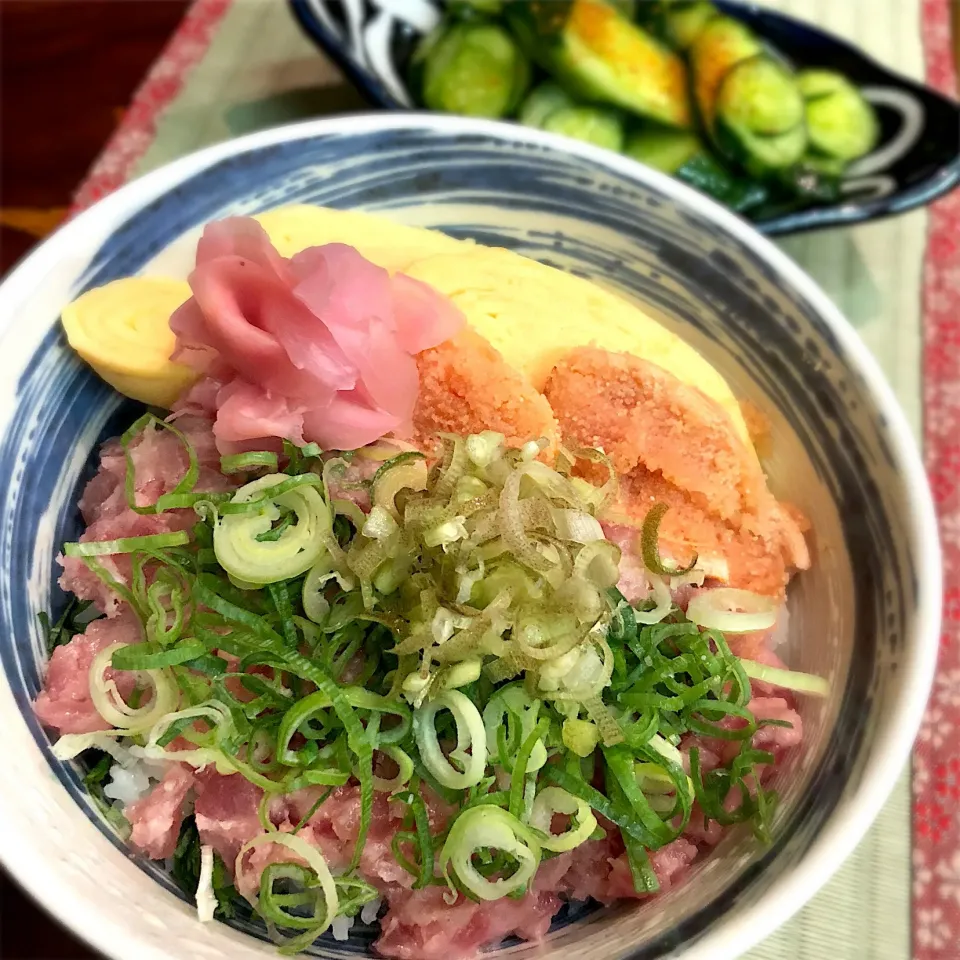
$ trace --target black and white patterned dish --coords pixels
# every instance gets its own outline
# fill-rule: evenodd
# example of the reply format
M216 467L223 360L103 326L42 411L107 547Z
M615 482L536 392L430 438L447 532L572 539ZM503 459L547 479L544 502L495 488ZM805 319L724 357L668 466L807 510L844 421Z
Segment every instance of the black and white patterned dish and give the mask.
M790 212L768 205L746 215L764 234L777 235L878 219L928 204L960 184L960 106L929 88L887 70L851 44L813 26L756 5L721 1L716 5L749 26L797 65L834 68L850 78L877 109L881 125L881 139L876 151L850 166L842 184L842 200ZM441 0L288 0L304 31L331 57L372 104L386 109L416 109L416 97L405 82L406 67L420 37L440 21Z

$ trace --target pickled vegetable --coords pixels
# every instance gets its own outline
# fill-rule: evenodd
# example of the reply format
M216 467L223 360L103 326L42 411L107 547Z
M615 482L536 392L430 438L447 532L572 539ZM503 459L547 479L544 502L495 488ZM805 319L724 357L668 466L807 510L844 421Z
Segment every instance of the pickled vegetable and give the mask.
M675 176L680 180L708 195L737 212L743 213L756 208L768 199L770 191L765 184L743 176L738 176L730 172L708 153L704 152L692 158L676 171Z
M560 109L576 106L573 98L557 84L550 82L545 82L537 86L529 93L521 106L519 114L519 121L526 126L542 128L550 115Z
M710 21L720 15L713 4L704 0L697 0L691 3L670 3L665 14L665 29L667 38L678 50L687 50L697 39Z
M650 125L632 135L627 142L624 152L633 159L666 173L673 174L686 163L704 150L703 144L694 133L673 128Z
M844 162L849 162L864 155L874 148L879 136L879 126L875 112L857 88L840 74L825 70L807 70L798 74L798 85L804 101L806 122L811 147L820 154Z
M448 0L446 7L449 14L453 17L466 20L490 18L497 17L502 12L503 0Z
M431 109L471 116L498 118L507 116L515 110L530 82L530 64L508 32L497 24L475 23L462 23L455 25L433 41L426 53L423 71L423 103Z
M694 93L703 123L707 130L712 133L716 108L716 100L722 83L732 68L739 63L762 52L762 46L747 26L729 18L721 17L710 21L703 29L689 51Z
M544 130L563 135L612 150L619 151L623 148L624 140L623 122L618 112L604 108L587 106L579 107L574 106L561 108L551 113L542 125Z
M722 81L716 100L715 140L722 151L754 176L761 177L792 166L800 160L807 148L807 134L804 122L804 104L796 78L785 65L765 54L739 62Z
M684 64L675 53L612 7L597 0L576 0L572 3L540 1L536 2L510 3L506 8L507 21L531 58L557 77L573 93L584 98L611 104L670 125L688 128L691 118Z
M842 175L850 162L873 149L880 135L876 113L860 92L844 75L823 68L797 72L744 23L726 15L710 0L446 0L447 23L423 42L412 60L410 78L429 108L474 115L517 118L520 123L614 150L679 179L739 212L763 210L765 216L840 199ZM549 75L528 92L531 62Z

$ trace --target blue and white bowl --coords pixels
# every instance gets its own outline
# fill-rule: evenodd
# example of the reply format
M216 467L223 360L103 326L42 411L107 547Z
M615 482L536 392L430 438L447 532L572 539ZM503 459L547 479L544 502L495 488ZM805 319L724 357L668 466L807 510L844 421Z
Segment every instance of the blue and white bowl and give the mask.
M815 566L792 587L786 658L793 667L825 673L832 682L833 695L823 704L806 704L804 758L779 783L782 799L772 847L761 851L749 837L733 833L681 887L641 907L573 911L557 923L542 947L506 946L492 957L730 959L772 931L819 888L858 842L885 800L908 754L931 683L938 635L940 575L933 514L921 464L902 414L871 356L825 295L786 257L731 213L669 178L604 151L520 127L451 117L381 114L327 120L263 132L188 156L123 188L71 222L36 249L0 286L0 666L0 727L3 731L3 787L0 791L0 855L6 868L51 912L109 957L142 960L250 960L274 955L258 926L196 923L194 911L160 868L129 853L86 798L76 768L56 761L30 706L42 679L44 653L37 613L63 605L55 583L58 545L78 533L77 497L94 468L98 441L117 433L137 413L70 353L57 321L62 307L86 288L137 272L186 271L191 230L211 219L299 201L362 209L513 249L594 279L637 301L708 356L742 396L764 409L773 425L775 451L767 466L777 494L798 504L812 520ZM369 953L370 930L344 945L325 937L312 952L327 959Z
M766 204L744 215L767 235L781 235L817 228L857 223L897 214L927 204L960 184L960 104L885 68L854 46L817 27L751 3L717 0L717 7L744 23L797 66L836 69L852 80L876 108L882 129L876 150L850 166L843 181L840 200L800 209L784 209L782 204ZM415 109L419 99L406 83L407 66L419 40L440 22L443 0L287 0L306 34L340 67L371 104L388 109Z

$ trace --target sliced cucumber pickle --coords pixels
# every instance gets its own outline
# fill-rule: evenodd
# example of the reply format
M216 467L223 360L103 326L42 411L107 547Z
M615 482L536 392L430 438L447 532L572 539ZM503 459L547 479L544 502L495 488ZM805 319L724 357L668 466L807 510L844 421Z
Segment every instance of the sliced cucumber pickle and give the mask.
M697 136L691 132L671 128L649 125L633 134L628 140L624 152L628 156L653 168L672 175L686 163L703 151L703 145Z
M557 133L618 152L623 148L624 132L622 119L618 111L594 106L562 107L550 114L543 125L543 129L549 132Z
M754 57L762 52L762 46L749 28L735 20L725 17L715 17L704 26L689 50L689 59L692 72L693 90L703 123L708 131L712 132L720 87L733 67L743 61Z
M762 54L736 64L721 84L717 99L717 123L715 133L718 145L725 153L754 175L763 177L790 166L800 160L807 148L807 135L804 119L804 102L796 79L786 66L769 56Z
M805 102L805 117L811 146L820 153L843 162L850 162L870 152L876 145L879 135L879 124L874 110L855 86L842 75L823 70L810 70L799 73L798 85Z

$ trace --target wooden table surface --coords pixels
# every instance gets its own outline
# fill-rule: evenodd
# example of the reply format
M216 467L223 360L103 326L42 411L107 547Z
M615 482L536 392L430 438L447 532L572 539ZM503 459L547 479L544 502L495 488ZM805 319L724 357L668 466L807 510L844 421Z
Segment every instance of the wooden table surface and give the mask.
M0 168L0 276L65 216L74 191L111 134L141 80L189 6L188 0L0 0L0 141L3 153ZM0 956L6 960L90 960L96 956L64 930L0 872Z

